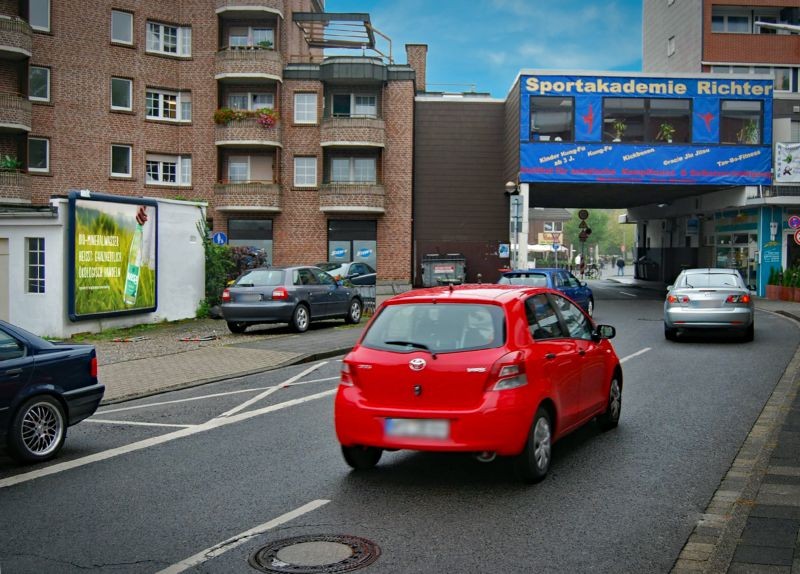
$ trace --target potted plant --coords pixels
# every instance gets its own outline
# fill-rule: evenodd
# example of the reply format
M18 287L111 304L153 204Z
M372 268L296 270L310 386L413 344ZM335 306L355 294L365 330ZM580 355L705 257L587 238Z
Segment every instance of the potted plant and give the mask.
M737 134L738 143L753 144L758 144L760 136L758 121L751 119L746 122Z
M766 298L772 300L780 300L780 290L781 280L779 268L772 267L770 271L766 287Z
M620 142L624 133L627 128L627 126L622 119L617 119L612 123L612 127L614 131L615 136L613 140L615 142Z
M660 126L656 138L658 140L664 141L668 143L672 143L674 134L676 130L672 124L668 122L663 122Z
M261 108L255 112L256 116L256 120L258 124L264 128L272 128L276 123L278 118L278 114L274 109L270 108Z
M15 156L4 154L0 160L0 171L7 172L14 172L19 170L22 166L22 162L18 160Z
M782 274L781 280L780 297L779 295L780 300L785 301L791 301L793 297L792 287L794 274L792 269L786 269Z
M257 46L261 49L272 49L273 45L272 41L266 40L262 40L257 43Z
M224 107L223 107L216 110L213 117L215 123L222 125L227 124L232 121L245 119L249 113L245 111Z

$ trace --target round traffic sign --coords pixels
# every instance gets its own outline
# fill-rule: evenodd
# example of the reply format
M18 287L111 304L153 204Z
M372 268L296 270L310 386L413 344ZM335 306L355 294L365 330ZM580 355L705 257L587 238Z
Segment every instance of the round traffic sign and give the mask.
M789 219L788 221L789 227L793 229L797 229L800 228L800 216L796 215L792 215Z
M558 243L553 243L552 246L553 251L558 251L560 247L560 244Z
M584 209L581 209L578 213L578 217L582 220L584 220L588 218L589 214L588 210Z
M228 240L227 235L223 232L215 232L212 236L212 243L219 245L223 245L227 244Z
M797 229L794 234L794 240L796 244L800 245L800 229Z

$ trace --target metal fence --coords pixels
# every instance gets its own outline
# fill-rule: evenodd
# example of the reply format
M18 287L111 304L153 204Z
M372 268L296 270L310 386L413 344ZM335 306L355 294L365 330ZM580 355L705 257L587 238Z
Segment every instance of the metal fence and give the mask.
M376 286L353 286L353 288L360 296L364 304L363 311L364 315L370 315L374 314L376 307Z

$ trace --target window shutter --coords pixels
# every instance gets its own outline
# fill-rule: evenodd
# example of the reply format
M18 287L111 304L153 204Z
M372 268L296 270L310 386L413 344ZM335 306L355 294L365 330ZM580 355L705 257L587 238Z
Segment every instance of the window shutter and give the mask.
M160 51L160 29L159 25L152 23L147 23L147 50L152 51Z

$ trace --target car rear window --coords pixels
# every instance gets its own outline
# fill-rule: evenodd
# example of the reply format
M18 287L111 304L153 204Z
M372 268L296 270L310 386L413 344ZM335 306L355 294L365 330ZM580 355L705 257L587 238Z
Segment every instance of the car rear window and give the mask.
M243 287L275 286L284 284L284 271L272 269L256 269L247 272L237 279L234 286Z
M426 349L434 353L445 353L498 347L503 345L505 340L505 316L502 308L496 305L482 304L439 303L435 304L407 304L386 306L375 318L366 334L362 344L369 348L399 352L410 352L421 349Z
M679 287L698 288L744 288L737 274L733 274L713 273L711 274L689 274L685 275Z
M503 284L518 285L540 287L547 287L547 279L545 274L539 273L529 273L527 274L512 274L514 275L507 274L502 276L498 283Z

